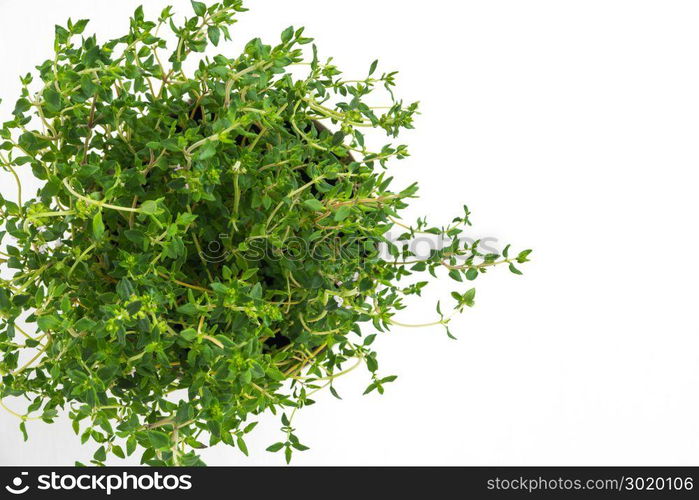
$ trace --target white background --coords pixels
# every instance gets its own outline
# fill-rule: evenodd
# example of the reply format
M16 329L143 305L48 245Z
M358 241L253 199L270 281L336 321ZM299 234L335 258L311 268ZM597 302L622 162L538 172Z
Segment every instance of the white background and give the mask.
M380 58L384 69L400 69L399 94L423 104L416 130L403 138L411 145L412 158L392 165L398 184L420 181L422 194L410 214L429 214L435 223L448 222L466 202L473 212L473 234L536 249L522 278L498 268L478 281L477 306L452 322L458 341L450 341L440 329L415 330L397 328L377 340L382 373L400 375L384 395L360 396L369 379L365 371L355 371L337 384L344 401L325 395L297 416L298 434L312 450L296 455L295 465L375 464L496 465L699 465L699 355L697 243L699 131L699 3L691 1L597 0L571 1L466 1L354 0L350 3L321 0L255 0L234 30L236 42L221 49L229 55L254 35L275 43L283 27L305 25L325 56L333 55L347 73L362 77L372 59ZM87 32L97 32L101 41L123 34L137 1L0 0L0 117L8 118L20 87L16 78L50 56L53 25L71 18L92 18ZM23 443L14 418L0 413L0 464L66 464L89 459L93 447L81 448L66 419L54 425L30 424L30 442ZM251 458L225 446L204 452L208 464L281 464L281 456L263 450L279 436L277 419L268 415L250 440ZM433 305L423 301L404 317L420 322L432 319ZM2 193L8 196L15 190L8 173L1 176ZM166 2L147 1L146 13L156 14ZM178 12L190 11L188 1L175 1ZM436 293L447 292L449 283L437 283Z

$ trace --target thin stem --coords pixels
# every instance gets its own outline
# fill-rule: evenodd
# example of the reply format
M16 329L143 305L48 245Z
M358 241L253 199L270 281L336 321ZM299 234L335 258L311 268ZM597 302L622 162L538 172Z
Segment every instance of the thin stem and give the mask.
M331 330L323 331L315 331L310 328L305 321L301 313L300 315L299 313L298 317L302 325L307 332L313 335L328 335L340 332L341 330L340 328L336 328Z
M239 187L239 171L241 163L242 162L238 161L233 165L234 179L233 177L234 188L234 198L233 215L235 219L237 219L239 208L240 199L241 195Z
M390 319L387 321L392 325L403 327L414 328L419 328L428 327L446 324L449 321L444 319L437 321L428 323L418 324L409 324L403 323Z
M18 375L27 369L40 357L45 353L52 341L52 337L47 333L48 338L47 342L43 345L41 350L31 359L21 367L11 373L15 376Z
M219 140L222 136L238 127L240 125L236 122L231 126L218 133L212 135L208 137L202 139L194 143L186 149L184 152L187 156L191 156L192 152L201 146L208 142L215 141Z
M209 278L210 282L213 282L214 280L212 275L208 268L208 263L205 259L201 246L197 237L193 232L192 235L193 241L197 249L198 254L202 263L206 273Z
M202 291L206 293L213 294L213 291L199 286L190 284L176 279L165 274L160 272L156 272L161 278L167 279L179 285L196 290Z
M79 263L84 259L86 255L96 247L96 243L93 243L82 252L75 262L71 267L67 275L67 278L71 278L70 277L76 268Z
M15 180L17 186L18 198L18 204L20 207L23 205L22 198L22 185L18 175L17 174L14 168L8 163L4 162L4 166L9 169Z
M63 184L70 193L77 198L89 204L101 207L115 210L128 212L143 213L141 209L120 206L109 204L104 202L91 199L78 193L69 185L68 178L63 178Z

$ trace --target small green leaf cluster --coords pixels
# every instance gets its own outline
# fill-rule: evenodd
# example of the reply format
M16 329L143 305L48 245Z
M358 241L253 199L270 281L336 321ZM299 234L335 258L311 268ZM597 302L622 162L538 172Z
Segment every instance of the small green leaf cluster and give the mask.
M141 7L135 11L125 36L102 43L85 33L87 20L57 26L53 57L38 66L38 78L26 75L11 119L0 127L0 167L17 182L17 200L0 199L2 285L0 289L0 405L18 417L25 437L30 419L52 423L60 412L67 412L81 441L97 443L92 464L104 464L109 454L122 458L140 450L142 463L152 465L201 465L197 450L223 442L248 455L246 440L261 412L281 413L283 440L267 448L291 458L293 451L305 451L291 423L297 410L314 403L312 394L326 387L339 399L333 381L358 366L366 366L372 379L365 393L380 392L397 377L380 375L373 340L394 325L413 326L448 325L450 319L437 304L438 321L421 325L404 325L395 319L407 296L422 294L428 280L404 285L409 276L446 272L456 283L473 281L492 267L527 262L529 253L481 254L478 242L464 244L461 235L470 222L468 208L447 227L401 223L399 213L416 194L416 185L396 190L386 170L390 162L409 156L406 145L388 144L377 150L367 147L364 134L373 131L392 139L412 125L419 106L394 97L395 72L377 73L378 62L372 63L364 79L346 80L330 58L322 62L304 29L286 28L275 45L254 38L235 57L203 55L207 48L231 39L230 27L244 9L240 0L226 0L210 5L192 1L193 14L178 24L168 6L156 20L147 20ZM443 238L449 243L417 260L404 243L422 233ZM43 186L30 198L22 191L18 169L30 169ZM475 289L453 291L455 313L474 304ZM28 403L21 411L2 398L21 397ZM310 254L310 249L338 247L344 251ZM36 325L36 334L25 332L20 321ZM386 245L389 259L373 250ZM369 105L384 95L385 106ZM387 236L398 228L398 242Z

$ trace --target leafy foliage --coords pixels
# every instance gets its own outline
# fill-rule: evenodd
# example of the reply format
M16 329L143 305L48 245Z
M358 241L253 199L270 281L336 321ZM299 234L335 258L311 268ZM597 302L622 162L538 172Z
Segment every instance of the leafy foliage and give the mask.
M38 86L28 74L11 120L0 128L0 166L17 181L17 200L0 199L3 247L1 263L7 272L0 291L0 396L24 397L30 402L22 413L1 404L19 418L26 437L26 421L38 419L51 423L61 410L67 411L81 440L97 442L93 464L103 464L109 454L124 458L142 448L142 463L154 465L199 465L197 449L223 442L247 454L245 437L256 425L250 418L267 410L281 414L283 439L267 448L291 458L293 451L307 449L296 436L292 421L295 411L313 403L312 394L326 386L339 398L332 381L359 364L367 366L372 378L366 392L381 392L396 376L380 376L372 340L392 326L448 325L450 319L437 304L437 321L423 325L405 325L394 319L408 295L420 295L428 282L403 283L412 274L445 272L462 287L494 266L526 262L529 250L514 256L479 253L478 242L465 244L460 236L469 222L467 209L447 227L430 227L423 218L413 227L400 222L398 213L416 193L416 185L395 192L385 171L389 161L407 156L405 145L387 145L375 152L365 145L365 131L378 130L391 137L412 126L418 103L406 104L394 97L395 73L378 74L375 61L364 80L345 80L331 59L322 63L303 29L287 28L274 47L254 38L236 58L202 56L188 75L184 62L231 37L229 28L244 9L240 0L225 0L210 6L192 1L194 15L177 24L169 7L153 22L137 8L126 36L100 44L94 36L83 36L87 20L56 27L55 57L40 65ZM448 243L418 260L404 243L419 234L445 238ZM18 168L29 168L44 184L32 199L23 200ZM453 292L455 313L473 305L475 288ZM379 93L391 99L387 107L373 108L366 97ZM36 323L37 334L28 334L17 323ZM167 27L177 40L168 57ZM397 227L402 233L397 242L386 236ZM381 257L381 246L388 248L389 258Z

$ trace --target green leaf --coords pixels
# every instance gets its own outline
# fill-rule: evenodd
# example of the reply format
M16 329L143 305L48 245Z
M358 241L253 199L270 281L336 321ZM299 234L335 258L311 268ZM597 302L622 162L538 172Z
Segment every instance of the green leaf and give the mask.
M464 304L470 307L474 306L474 301L476 292L476 288L472 288L463 294L463 300Z
M341 222L343 221L350 215L351 211L351 207L347 206L342 206L335 212L334 219L337 222Z
M214 46L218 46L220 39L220 30L218 27L214 26L209 26L208 30L208 34L209 38L213 44Z
M210 284L210 288L215 292L222 294L226 294L229 290L229 287L219 282L215 282Z
M111 450L113 454L119 458L124 459L125 457L124 451L123 450L120 446L116 445Z
M338 131L332 135L331 145L334 146L338 146L342 144L344 140L345 136L345 135L342 131Z
M249 368L241 372L238 378L241 385L245 386L251 383L252 379L252 372Z
M89 331L93 330L96 326L96 322L86 317L81 317L74 325L74 327L78 332Z
M248 449L246 444L244 440L240 437L238 437L236 442L238 447L241 451L241 452L247 456L248 456Z
M202 17L206 14L206 6L204 3L192 0L192 2L191 3L194 11L197 16Z
M98 87L92 80L92 76L85 74L80 79L81 92L86 98L94 96L95 93Z
M119 297L124 300L129 299L135 292L133 285L130 280L126 278L122 278L116 285L116 291Z
M311 210L316 211L320 211L325 210L325 206L319 201L316 199L309 199L304 201L304 206Z
M156 449L168 449L170 446L170 438L166 433L159 431L151 430L153 431L148 431L148 439L151 446Z
M5 311L6 311L12 307L8 293L5 289L1 288L0 289L0 310Z
M74 34L81 34L84 32L85 28L89 22L89 20L87 19L82 19L78 21L77 21L72 28L71 32Z
M96 240L100 240L104 234L105 228L102 218L101 212L99 212L93 217L92 224L93 234Z
M292 38L294 34L294 30L293 26L290 26L284 30L281 35L281 40L284 44L285 43L289 42Z
M180 336L182 336L185 340L190 341L191 341L195 340L198 336L198 335L197 331L192 328L188 328L180 332Z
M253 430L258 424L258 422L252 422L245 427L243 431L244 434L247 434Z
M529 261L528 257L532 252L531 248L530 250L525 250L519 253L516 259L518 263L525 263Z
M26 424L23 420L19 425L20 430L23 436L23 439L25 442L28 441L29 436L26 428Z
M94 460L95 460L99 462L104 462L106 459L106 451L104 447L105 446L100 446L94 455Z
M130 456L135 452L137 445L137 441L135 435L131 435L127 440L126 445L126 452L128 456Z
M329 388L330 391L332 395L336 398L340 400L343 400L337 392L335 388L331 385Z
M147 200L141 204L140 208L140 212L149 215L158 215L162 211L159 207L157 202L152 200Z
M216 143L212 141L210 141L200 148L197 158L200 160L205 160L211 158L215 156L217 152Z
M127 312L133 317L134 316L141 310L143 306L143 302L138 300L136 301L130 302L126 307Z
M467 280L471 281L475 280L478 276L479 272L477 268L469 268L466 272L465 276Z
M182 305L177 308L177 312L183 314L192 316L198 314L198 309L196 305L192 303L188 303Z
M281 450L284 446L284 443L280 442L278 442L266 448L266 451L271 452L277 452Z
M53 113L57 113L61 110L62 100L60 95L54 88L50 87L45 90L43 95L46 106L49 111Z
M62 323L60 319L53 315L44 315L38 317L37 322L39 328L43 331L51 331L56 329L60 327Z
M16 116L24 113L30 109L31 109L31 105L29 101L28 100L24 98L20 98L16 103L13 113Z
M65 44L67 41L70 35L69 31L62 27L58 25L55 25L55 33L56 41L60 44Z
M181 213L177 218L177 223L181 225L186 225L184 226L191 224L196 220L198 216L196 214L188 213Z
M263 295L263 292L262 287L260 283L256 283L252 288L250 292L250 297L257 299L261 299Z
M134 12L134 17L133 15L134 20L140 23L140 22L144 21L144 10L142 5L138 6Z

